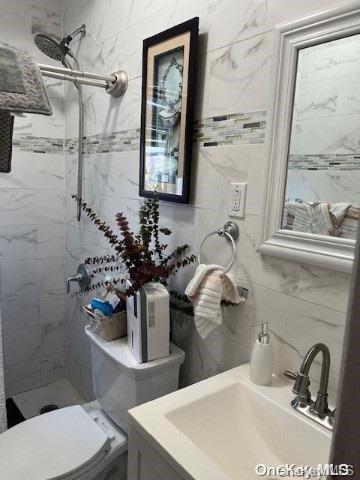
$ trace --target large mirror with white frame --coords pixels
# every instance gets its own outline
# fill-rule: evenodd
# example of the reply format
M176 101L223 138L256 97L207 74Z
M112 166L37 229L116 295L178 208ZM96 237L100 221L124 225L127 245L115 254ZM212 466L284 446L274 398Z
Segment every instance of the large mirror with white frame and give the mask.
M276 52L278 56L277 69L274 75L275 105L272 118L271 157L267 186L266 215L263 244L260 248L260 253L294 260L346 272L351 271L354 255L355 242L360 212L360 8L358 2L339 9L331 10L277 28Z

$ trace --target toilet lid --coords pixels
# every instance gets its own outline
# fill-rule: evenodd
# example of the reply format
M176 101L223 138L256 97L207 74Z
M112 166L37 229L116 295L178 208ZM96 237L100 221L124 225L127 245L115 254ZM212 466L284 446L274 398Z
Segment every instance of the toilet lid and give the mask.
M88 415L81 406L77 405L57 410L31 419L19 424L0 435L0 478L15 480L55 480L64 479L73 474L82 470L90 464L95 464L104 458L109 448L110 440L108 436Z

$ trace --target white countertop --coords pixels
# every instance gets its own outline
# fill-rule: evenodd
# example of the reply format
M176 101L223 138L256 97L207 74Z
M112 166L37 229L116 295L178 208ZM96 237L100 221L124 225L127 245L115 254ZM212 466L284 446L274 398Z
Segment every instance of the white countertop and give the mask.
M265 459L279 460L291 456L293 451L298 461L309 459L326 463L331 440L331 433L293 410L290 403L294 396L290 382L274 377L270 386L256 386L249 379L249 365L245 364L161 398L129 410L129 422L183 478L201 480L234 480L239 475L239 459L235 459L238 444L239 454L247 449L252 453L258 446ZM289 429L289 437L293 435L294 449L289 451L289 444L282 429ZM245 452L245 458L240 461L245 464L248 456ZM250 467L244 465L244 472ZM190 431L194 423L194 432ZM274 442L271 440L274 430ZM255 471L252 465L250 472ZM235 465L232 471L231 463Z

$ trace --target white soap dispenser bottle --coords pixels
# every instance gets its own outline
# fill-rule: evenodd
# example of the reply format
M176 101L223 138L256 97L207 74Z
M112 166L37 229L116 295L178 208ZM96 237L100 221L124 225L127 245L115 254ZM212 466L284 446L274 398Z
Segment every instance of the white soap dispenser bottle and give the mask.
M270 341L270 336L268 332L268 325L267 322L262 324L262 329L254 345L250 362L250 378L252 382L258 385L268 385L271 381L273 369L273 350Z

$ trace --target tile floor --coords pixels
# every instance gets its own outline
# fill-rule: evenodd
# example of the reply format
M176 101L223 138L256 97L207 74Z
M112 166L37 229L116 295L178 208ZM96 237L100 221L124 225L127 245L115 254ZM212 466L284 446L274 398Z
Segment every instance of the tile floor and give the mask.
M55 404L62 407L79 404L84 404L85 400L81 396L73 387L67 379L63 379L45 386L18 394L13 396L13 399L23 415L27 419L39 415L40 408L49 404Z

